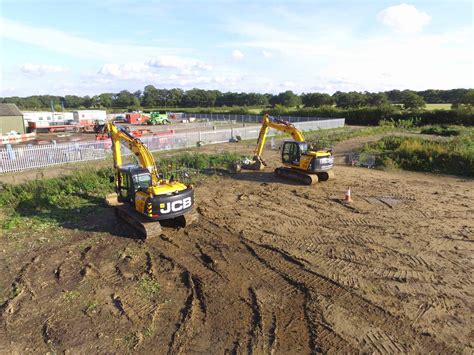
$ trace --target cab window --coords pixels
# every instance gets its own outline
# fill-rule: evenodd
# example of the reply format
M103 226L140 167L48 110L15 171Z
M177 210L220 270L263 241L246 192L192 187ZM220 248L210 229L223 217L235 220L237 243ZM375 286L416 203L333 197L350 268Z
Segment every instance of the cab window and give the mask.
M290 162L290 144L286 143L285 145L284 143L282 154L282 158L283 162L288 163Z
M134 175L133 177L135 189L137 190L141 189L144 190L148 189L151 185L152 183L150 174L141 174L139 175Z
M286 163L294 165L299 165L300 157L300 149L299 144L298 144L294 142L288 142L284 144L282 155L282 159L284 163Z
M124 172L120 172L119 175L119 180L120 196L122 200L123 201L127 201L129 200L131 196L130 185L130 175Z

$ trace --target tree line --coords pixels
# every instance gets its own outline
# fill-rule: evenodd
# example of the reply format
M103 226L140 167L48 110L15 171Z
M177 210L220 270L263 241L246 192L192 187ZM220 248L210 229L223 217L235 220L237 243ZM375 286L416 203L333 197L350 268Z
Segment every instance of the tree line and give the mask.
M87 96L68 95L64 96L42 95L37 95L25 97L8 97L0 98L1 103L14 103L21 109L51 109L51 104L55 110L84 108L88 109L103 108L115 108L132 109L162 107L172 108L215 107L273 107L277 106L290 107L309 107L316 108L326 106L334 106L344 109L351 109L365 107L378 107L391 104L400 104L407 109L419 109L424 107L426 103L451 103L455 106L465 104L474 105L474 89L428 90L421 91L403 90L393 90L382 92L344 92L338 91L331 95L324 93L305 93L298 95L290 90L275 94L224 92L216 90L191 89L186 91L178 88L170 89L160 89L148 84L144 89L133 92L124 89L118 93L104 93L93 96Z

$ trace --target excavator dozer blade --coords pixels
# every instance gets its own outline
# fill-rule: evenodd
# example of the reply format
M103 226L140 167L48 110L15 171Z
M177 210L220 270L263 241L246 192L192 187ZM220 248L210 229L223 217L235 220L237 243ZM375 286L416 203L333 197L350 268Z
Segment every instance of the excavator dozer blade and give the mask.
M146 239L151 239L163 233L162 226L175 228L183 228L190 225L198 220L198 214L194 209L190 212L175 218L158 221L154 221L150 220L136 211L130 205L122 204L124 205L115 206L115 212L116 216L130 225L140 234L140 236Z
M314 174L309 174L293 169L284 167L280 167L275 169L275 175L281 178L292 180L301 183L305 185L312 185L318 183L319 180L318 175Z
M122 203L118 201L118 198L116 193L111 193L107 195L106 194L105 201L106 205L110 207L114 207L122 204Z

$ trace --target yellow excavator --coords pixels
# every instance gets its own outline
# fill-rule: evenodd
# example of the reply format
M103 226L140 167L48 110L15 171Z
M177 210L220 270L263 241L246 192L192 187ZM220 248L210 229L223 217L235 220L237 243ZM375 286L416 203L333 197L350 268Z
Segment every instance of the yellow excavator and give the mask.
M161 226L159 222L166 220L183 227L195 221L197 216L193 209L194 203L194 191L192 185L186 185L171 178L167 180L160 177L153 156L146 146L137 138L133 136L123 128L115 125L112 121L108 121L105 126L105 131L111 136L115 174L111 179L115 184L115 194L107 195L106 202L109 206L114 206L116 215L127 222L146 238L161 234ZM123 164L121 146L122 142L136 157L139 164Z
M264 114L256 148L254 152L253 161L242 165L242 169L257 170L263 170L266 164L262 157L264 147L268 130L272 128L291 135L293 140L284 142L281 151L281 155L284 166L275 169L275 174L280 177L297 181L304 184L309 185L315 184L319 181L326 181L334 177L333 170L334 159L330 150L321 150L313 151L305 140L303 134L295 126L290 123Z

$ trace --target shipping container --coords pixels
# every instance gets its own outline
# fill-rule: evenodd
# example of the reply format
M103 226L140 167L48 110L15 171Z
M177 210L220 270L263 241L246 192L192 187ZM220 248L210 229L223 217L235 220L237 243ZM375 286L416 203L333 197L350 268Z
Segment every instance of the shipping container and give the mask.
M60 122L73 121L74 117L72 112L61 112L41 111L23 111L23 117L26 127L28 127L30 122L43 123L48 126L47 122Z
M97 121L106 121L107 116L106 111L102 110L79 110L73 112L74 116L74 121L75 121L81 124L94 124L96 120Z

